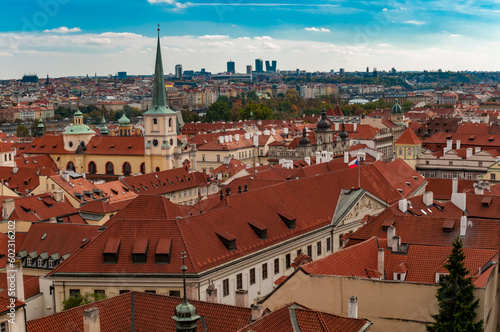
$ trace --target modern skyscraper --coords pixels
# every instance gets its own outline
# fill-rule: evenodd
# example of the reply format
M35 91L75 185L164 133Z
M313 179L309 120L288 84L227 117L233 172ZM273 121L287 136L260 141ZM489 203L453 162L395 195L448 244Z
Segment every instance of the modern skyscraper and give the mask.
M263 60L261 59L256 59L255 62L255 71L259 73L262 72L263 72Z
M247 65L246 68L246 73L248 74L252 74L252 65Z
M182 66L181 64L177 64L175 67L175 78L178 79L182 79Z
M276 68L277 62L278 61L274 60L271 62L268 60L267 59L265 63L266 65L266 71L269 72L276 72Z
M234 61L231 61L231 60L227 62L227 72L231 73L235 73L235 65Z

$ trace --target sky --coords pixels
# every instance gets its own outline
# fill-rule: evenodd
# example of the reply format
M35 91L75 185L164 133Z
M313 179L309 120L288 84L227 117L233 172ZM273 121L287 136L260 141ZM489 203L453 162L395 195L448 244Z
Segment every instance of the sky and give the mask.
M153 74L158 23L160 28L164 73L173 73L176 64L182 64L184 70L199 70L203 68L213 73L225 72L227 60L235 61L236 72L246 72L246 65L255 65L255 59L277 60L278 70L337 71L344 67L346 71L384 70L395 68L399 70L475 70L500 71L500 0L485 1L463 0L387 0L383 1L311 0L250 0L22 0L3 0L0 5L3 14L0 23L0 79L20 78L29 73L53 77L94 75L103 76L125 70L130 75Z

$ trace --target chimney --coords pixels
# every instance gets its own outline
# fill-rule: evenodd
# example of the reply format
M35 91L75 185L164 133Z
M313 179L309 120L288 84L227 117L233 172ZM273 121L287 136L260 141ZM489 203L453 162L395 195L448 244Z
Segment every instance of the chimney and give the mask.
M400 237L394 236L392 242L392 246L391 248L392 252L397 252L399 249L401 242L401 241Z
M390 226L387 230L387 246L390 248L392 248L392 243L396 233L395 228L394 226Z
M248 292L249 291L240 289L235 291L235 305L238 306L243 307L247 307L248 305Z
M433 193L432 191L428 191L423 194L423 204L427 206L429 206L433 205Z
M217 293L217 289L213 285L208 286L207 290L206 291L206 301L212 303L218 303Z
M382 274L382 279L384 279L385 273L384 265L385 253L385 249L383 248L378 248L378 272Z
M399 200L399 210L404 213L408 212L407 211L408 206L407 199L405 198L403 198Z
M311 165L311 158L308 156L304 158L304 161L308 164L306 165Z
M335 131L337 131L338 133L339 129L339 123L335 123Z
M229 135L225 135L224 138L224 140L227 144L229 141Z
M284 134L287 135L289 134L289 132L288 128L284 128L283 131Z
M253 140L254 146L258 146L259 144L259 137L258 135L254 135Z
M96 307L92 307L94 308L87 309L83 311L84 332L99 332L101 331L100 324L99 313L99 309Z
M466 159L468 159L472 157L473 153L473 149L471 148L467 148L466 151Z
M464 193L452 193L451 201L452 203L463 211L467 210L466 209L466 194Z
M320 164L322 162L321 157L321 153L317 151L315 154L316 158L316 164Z
M449 140L447 140L446 143L447 143L446 148L447 151L452 150L453 142L451 139Z
M15 291L16 299L24 302L25 300L24 284L23 277L23 272L21 260L16 260L14 263L16 271L15 269L14 271L10 270L12 272L7 275L12 276L13 271L15 275ZM8 279L9 283L13 280Z
M348 164L349 162L349 154L348 152L344 152L344 163Z
M473 153L477 153L481 151L481 147L475 147L475 152Z
M8 219L14 211L15 207L14 199L12 198L8 198L10 199L5 199L3 203L3 207L2 216L4 220Z
M454 177L453 176L452 183L452 194L454 193L458 193L458 178Z
M219 143L222 144L224 143L224 136L219 136Z
M235 141L238 142L239 140L239 134L235 134Z
M353 131L354 133L357 129L357 123L354 123L353 126Z
M357 296L353 295L354 296L350 296L348 306L348 317L351 318L358 318L358 303Z
M56 202L64 202L64 195L62 190L54 190L53 193L53 197Z
M230 161L230 157L228 156L224 156L223 160L223 164L226 165L228 165Z
M18 170L18 167L13 167L12 172L13 174L17 174Z
M461 148L461 142L462 141L458 140L456 142L456 148L457 150Z
M62 178L67 182L69 182L69 174L65 172L62 174Z
M467 217L464 215L463 215L460 220L460 237L465 237L467 228Z
M261 304L259 303L258 303L257 299L254 299L254 303L252 307L251 320L252 322L257 320L261 318L263 314L263 308Z
M484 191L483 187L475 183L474 186L474 191L475 195L484 195Z

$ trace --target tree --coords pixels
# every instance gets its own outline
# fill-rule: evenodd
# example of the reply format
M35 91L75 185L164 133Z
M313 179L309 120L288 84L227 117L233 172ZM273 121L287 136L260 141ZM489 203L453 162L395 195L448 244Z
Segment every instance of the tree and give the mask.
M96 293L92 294L88 294L75 296L71 296L65 300L63 302L63 310L67 310L81 305L87 304L105 299L106 299L106 295L101 293Z
M31 126L30 130L31 134L32 137L36 137L37 135L38 129L38 125L40 121L39 119L35 119Z
M29 131L25 125L23 124L18 124L17 127L16 132L16 136L19 137L28 137L29 135Z
M231 117L231 110L227 103L224 101L220 101L222 102L217 102L210 105L204 118L204 122L221 121L230 121Z
M250 119L250 113L252 112L254 121L255 120L259 120L270 119L272 116L272 110L268 107L264 105L260 104L256 104L250 103L246 106L240 112L240 118L243 119Z
M464 265L465 256L461 240L458 237L453 244L453 248L447 262L444 266L449 272L449 275L442 276L439 282L439 288L436 295L439 305L439 313L432 316L435 321L433 325L427 326L427 331L443 332L454 331L465 331L469 332L474 331L482 331L483 327L483 320L477 322L473 322L477 315L476 310L479 306L479 300L475 300L474 295L474 286L472 282L472 278L467 276L469 272Z

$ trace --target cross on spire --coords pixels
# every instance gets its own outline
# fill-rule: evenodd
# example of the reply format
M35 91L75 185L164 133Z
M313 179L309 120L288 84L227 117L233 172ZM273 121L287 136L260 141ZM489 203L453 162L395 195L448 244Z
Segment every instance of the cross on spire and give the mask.
M186 251L185 253L184 248L181 253L181 258L183 262L183 264L181 268L181 270L183 274L183 302L187 302L186 291L186 278L185 273L187 269L186 265L185 264L185 259L187 256Z

